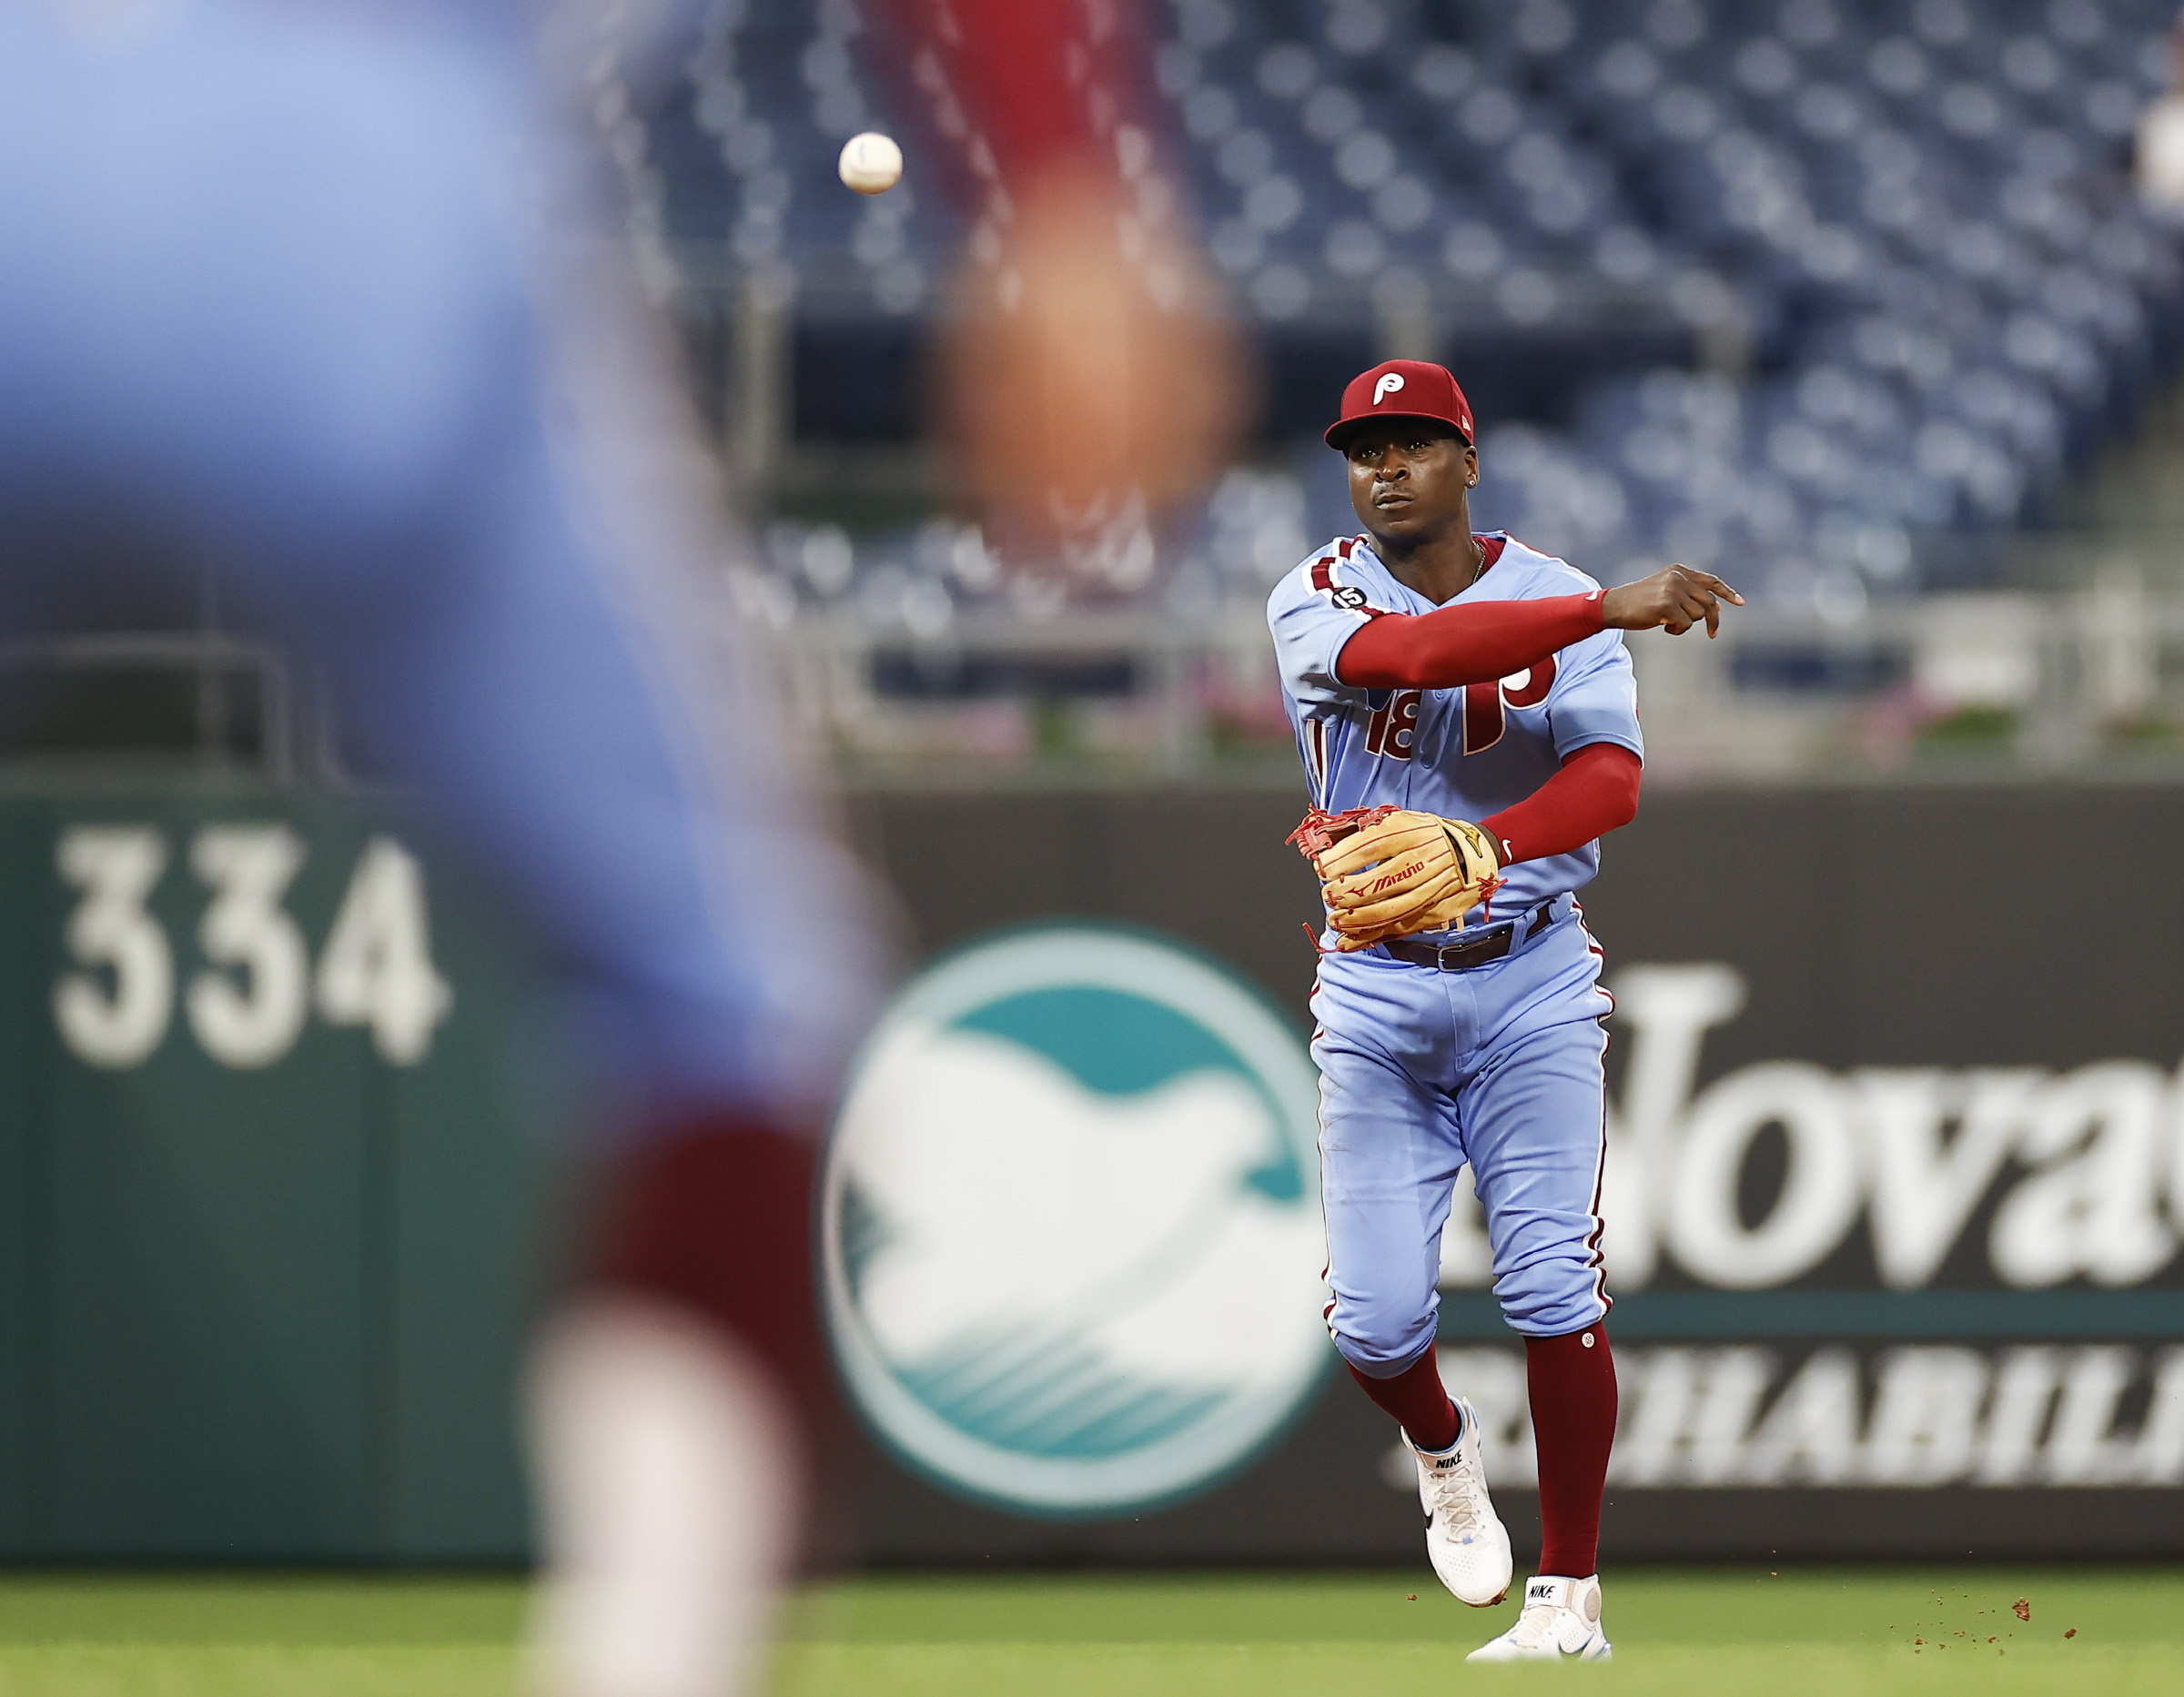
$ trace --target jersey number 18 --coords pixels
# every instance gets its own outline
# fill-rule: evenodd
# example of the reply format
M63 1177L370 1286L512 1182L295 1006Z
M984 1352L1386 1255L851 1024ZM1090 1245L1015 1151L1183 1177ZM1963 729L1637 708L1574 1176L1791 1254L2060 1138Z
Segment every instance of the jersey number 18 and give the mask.
M1551 655L1536 666L1495 682L1466 685L1461 696L1462 753L1467 755L1482 752L1499 742L1506 729L1506 709L1535 706L1545 700L1555 678L1556 662ZM1372 708L1367 732L1367 752L1374 755L1407 761L1414 757L1423 692L1414 689L1396 690Z

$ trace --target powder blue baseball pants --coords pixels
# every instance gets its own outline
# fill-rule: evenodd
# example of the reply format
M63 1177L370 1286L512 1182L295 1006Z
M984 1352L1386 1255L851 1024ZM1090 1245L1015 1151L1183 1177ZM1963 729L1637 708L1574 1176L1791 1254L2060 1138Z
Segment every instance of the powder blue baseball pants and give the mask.
M1563 1336L1600 1320L1607 1307L1600 1252L1599 1189L1604 1146L1603 1019L1613 1005L1597 982L1602 961L1567 895L1554 903L1555 920L1501 960L1464 971L1441 971L1398 962L1374 951L1323 957L1313 1003L1318 1027L1311 1049L1321 1073L1321 1182L1329 1245L1330 1327L1340 1353L1368 1377L1390 1377L1412 1364L1435 1340L1441 1239L1459 1172L1468 1162L1484 1210L1499 1300L1509 1325L1525 1336Z

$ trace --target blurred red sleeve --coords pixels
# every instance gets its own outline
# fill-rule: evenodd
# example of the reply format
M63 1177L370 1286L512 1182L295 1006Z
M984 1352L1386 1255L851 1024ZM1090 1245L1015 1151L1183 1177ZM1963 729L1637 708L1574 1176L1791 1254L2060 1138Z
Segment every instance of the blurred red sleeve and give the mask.
M892 39L889 58L914 84L916 100L956 157L958 197L975 204L983 185L1021 192L1024 184L1058 165L1125 176L1116 139L1124 125L1149 126L1149 42L1134 0L882 0Z
M1067 540L1092 540L1110 515L1138 500L1158 513L1196 495L1226 461L1243 415L1246 383L1224 297L1197 247L1170 164L1175 156L1154 82L1140 0L877 0L871 51L875 69L898 79L922 176L949 196L969 227L967 263L958 268L935 362L936 417L997 554L1019 561L1057 561L1105 593L1098 568L1071 565Z
M1568 853L1631 821L1637 812L1643 763L1635 754L1617 744L1597 742L1574 750L1552 776L1528 799L1478 823L1495 838L1504 864Z

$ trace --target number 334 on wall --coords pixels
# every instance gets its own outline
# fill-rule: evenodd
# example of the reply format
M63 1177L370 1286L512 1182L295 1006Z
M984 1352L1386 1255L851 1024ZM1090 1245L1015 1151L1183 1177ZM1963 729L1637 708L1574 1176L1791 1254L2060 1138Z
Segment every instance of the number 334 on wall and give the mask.
M389 837L372 836L358 862L313 974L302 929L281 903L308 853L304 839L285 824L208 825L195 833L187 855L191 870L211 893L197 937L207 965L193 975L183 998L187 1025L207 1055L232 1068L260 1068L278 1061L298 1041L312 1006L331 1025L368 1027L383 1060L408 1066L422 1061L453 997L431 962L422 872L415 858ZM84 826L65 829L56 844L56 870L82 895L66 921L64 943L76 965L57 977L52 997L56 1027L68 1050L88 1065L111 1069L138 1066L158 1047L171 1021L177 981L167 934L146 906L167 866L166 835L152 826Z

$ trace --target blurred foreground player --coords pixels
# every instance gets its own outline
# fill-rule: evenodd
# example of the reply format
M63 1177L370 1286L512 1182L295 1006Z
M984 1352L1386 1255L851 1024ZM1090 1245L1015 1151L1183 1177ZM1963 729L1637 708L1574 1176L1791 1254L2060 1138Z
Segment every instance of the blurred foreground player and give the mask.
M1359 1386L1400 1423L1416 1456L1431 1561L1449 1591L1473 1607L1498 1604L1512 1583L1511 1544L1491 1502L1475 1414L1444 1390L1434 1357L1440 1244L1459 1173L1468 1163L1486 1217L1500 1305L1526 1346L1545 1543L1519 1621L1471 1661L1609 1657L1595 1568L1601 1502L1618 1409L1597 1215L1604 1130L1602 962L1572 894L1596 874L1599 836L1635 816L1643 750L1623 630L1716 628L1722 602L1741 600L1713 575L1676 566L1613 591L1504 533L1473 534L1467 502L1480 475L1470 405L1443 367L1398 359L1350 383L1327 442L1344 455L1362 535L1336 540L1282 580L1269 598L1269 622L1313 805L1297 838L1321 874L1330 917L1314 997L1331 1335Z
M815 1131L875 985L875 921L848 858L810 813L760 669L714 601L727 550L712 521L710 484L566 135L547 121L525 41L458 27L484 8L113 2L0 7L0 614L20 630L56 581L95 576L116 558L197 576L209 560L252 622L281 631L323 665L354 738L390 773L421 792L554 958L583 1011L571 1039L607 1086L593 1109L602 1189L588 1260L534 1352L531 1413L550 1564L536 1679L561 1697L685 1697L747 1688L799 1520L800 1451L826 1394L807 1239Z

